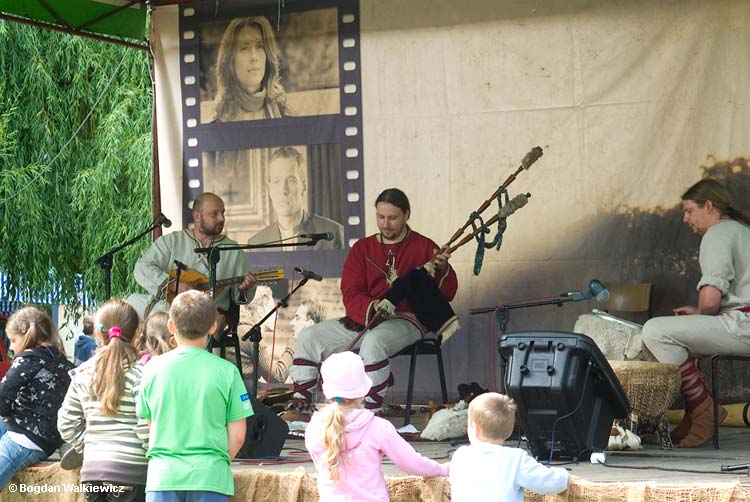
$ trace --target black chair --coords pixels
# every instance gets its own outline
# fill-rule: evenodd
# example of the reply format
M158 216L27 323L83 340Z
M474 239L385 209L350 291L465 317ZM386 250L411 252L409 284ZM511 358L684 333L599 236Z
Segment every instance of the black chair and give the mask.
M711 355L711 373L712 393L714 401L713 412L714 423L713 440L714 448L719 450L719 425L718 421L720 402L718 378L718 364L721 360L730 361L739 361L750 362L750 355L740 355L718 354Z
M235 353L235 362L240 374L241 378L243 377L241 356L240 349L240 338L237 332L240 316L240 306L231 300L229 308L226 312L221 311L226 321L226 325L219 337L218 341L214 336L209 336L207 347L208 352L213 352L214 348L219 347L219 353L221 358L226 358L226 348L229 343L233 345Z
M391 358L402 356L410 356L410 364L405 413L404 425L410 424L411 415L417 355L435 355L437 359L438 370L442 396L443 404L448 402L446 382L442 354L442 335L435 336L425 336L420 340L396 353Z

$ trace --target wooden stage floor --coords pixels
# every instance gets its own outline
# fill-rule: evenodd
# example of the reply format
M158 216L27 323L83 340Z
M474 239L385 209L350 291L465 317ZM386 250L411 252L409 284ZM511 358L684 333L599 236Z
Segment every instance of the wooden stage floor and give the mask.
M726 473L721 471L721 466L726 465L750 463L750 428L721 427L721 449L715 450L711 441L700 448L663 450L657 444L645 444L643 450L633 451L607 452L606 465L592 464L588 461L565 465L571 473L593 482L651 481L671 483L738 482L750 484L747 472ZM291 462L281 464L258 461L246 462L238 461L233 464L233 470L255 469L260 468L280 472L288 472L303 466L309 474L315 475L315 469L304 449L304 442L300 439L286 439L281 456ZM449 461L452 454L460 445L449 442L416 441L410 444L421 453L440 462ZM403 472L387 461L383 465L385 476L403 476ZM515 446L518 442L510 441L509 446Z

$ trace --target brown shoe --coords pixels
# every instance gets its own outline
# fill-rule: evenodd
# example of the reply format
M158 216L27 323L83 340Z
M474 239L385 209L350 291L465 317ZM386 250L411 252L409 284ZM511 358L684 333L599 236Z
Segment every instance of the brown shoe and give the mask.
M682 421L669 433L671 438L674 443L678 443L688 435L691 425L691 421L690 414L686 409L682 419Z
M702 445L712 438L714 422L713 417L713 400L710 396L691 413L691 425L687 436L679 442L680 448L688 448L697 447ZM719 411L719 425L723 422L727 415L727 410L720 406Z

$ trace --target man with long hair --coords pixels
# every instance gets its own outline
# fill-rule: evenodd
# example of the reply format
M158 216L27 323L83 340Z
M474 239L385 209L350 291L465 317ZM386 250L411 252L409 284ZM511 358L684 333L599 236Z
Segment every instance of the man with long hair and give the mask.
M643 341L660 362L679 365L682 383L681 390L686 406L686 410L682 423L671 432L672 439L684 448L700 446L711 438L713 430L713 399L697 365L697 356L715 354L750 354L750 217L733 206L728 191L718 182L708 177L691 186L682 196L684 214L683 221L697 234L702 236L699 255L701 277L697 285L698 305L681 306L673 309L675 317L659 317L649 320L643 327ZM720 408L720 422L726 417L726 410Z

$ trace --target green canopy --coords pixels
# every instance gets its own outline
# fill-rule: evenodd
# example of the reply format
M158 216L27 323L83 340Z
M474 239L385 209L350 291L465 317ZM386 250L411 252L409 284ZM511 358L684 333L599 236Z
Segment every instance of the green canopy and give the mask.
M148 9L145 0L0 0L0 18L84 36L110 42L146 49L148 45L147 26Z

